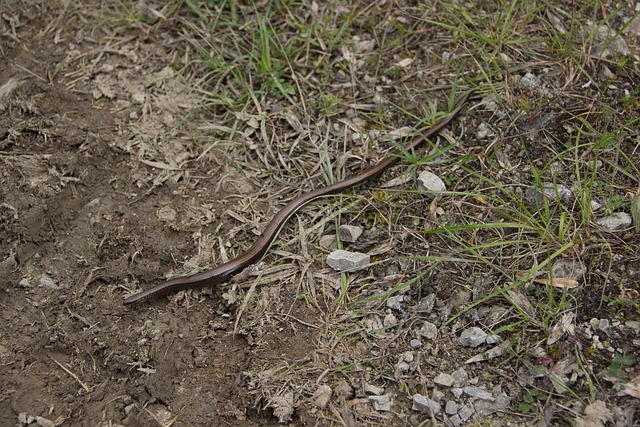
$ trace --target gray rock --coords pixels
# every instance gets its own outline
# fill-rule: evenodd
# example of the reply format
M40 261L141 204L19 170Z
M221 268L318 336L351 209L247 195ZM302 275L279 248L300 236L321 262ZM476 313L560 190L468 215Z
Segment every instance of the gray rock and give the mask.
M396 366L396 368L400 373L404 374L410 371L410 364L404 361L401 361L403 362L399 362Z
M507 395L502 395L497 397L494 401L478 400L474 402L475 411L477 415L482 417L490 415L497 412L503 412L507 410L510 405L511 400Z
M430 172L426 171L419 174L417 179L418 189L423 192L429 197L439 200L443 195L438 193L446 190L446 186L442 179L436 175Z
M568 259L560 259L554 263L551 271L554 278L560 278L571 279L579 281L583 279L587 273L587 269L584 263L578 260Z
M422 343L420 340L416 339L412 339L409 344L412 349L417 349L421 348L423 344Z
M594 43L592 53L597 56L604 58L610 57L615 59L621 56L629 56L631 52L626 42L622 36L617 34L618 33L607 25L599 25L595 31L591 30L590 32L589 39L593 38Z
M481 329L477 327L470 327L472 328L465 329L458 340L459 344L465 347L470 347L474 348L481 345L486 342L487 333Z
M469 379L469 375L468 374L464 368L459 368L459 369L455 371L451 374L454 379L454 381L453 385L456 387L464 387Z
M368 396L369 401L373 403L374 408L376 411L385 412L391 410L391 404L390 399L388 395L383 395L379 396Z
M437 333L437 327L433 323L426 321L425 321L419 332L419 335L424 337L430 340L432 340L436 337Z
M361 227L354 226L348 225L341 225L338 230L339 238L340 236L341 241L350 243L355 242L359 238L363 231Z
M608 334L610 333L610 321L607 319L600 319L593 318L590 320L590 324L595 332L599 330Z
M316 406L321 409L325 409L330 401L332 394L332 390L330 386L326 385L320 385L314 394L312 398L313 401Z
M384 388L369 384L365 384L364 386L364 390L365 394L370 395L374 395L378 396L383 394L384 392Z
M464 388L465 394L475 398L490 401L495 401L495 399L490 391L479 387L469 386Z
M450 400L446 402L445 407L445 413L450 414L448 415L453 415L458 413L458 406L456 402L451 400Z
M437 402L419 394L415 394L413 397L413 404L412 409L426 414L433 414L435 415L441 413L441 405Z
M404 296L400 295L395 295L397 296L392 296L388 298L386 303L388 308L392 309L393 310L399 311L403 308L401 304L404 300Z
M495 137L495 132L493 132L485 122L482 122L478 127L476 131L476 134L479 139L485 139L489 137L491 138Z
M542 83L539 77L530 72L528 72L522 77L518 83L518 86L522 89L529 90L533 90L539 87Z
M462 421L459 415L457 414L455 414L450 417L449 418L449 422L455 427L459 427L462 423Z
M632 320L628 320L630 321L626 321L625 324L626 327L631 329L637 333L640 332L640 322L638 321Z
M452 395L458 399L461 397L464 392L464 390L463 388L455 387L451 389L451 391Z
M458 414L460 418L463 422L465 422L470 419L473 414L475 410L472 404L468 403L467 402L458 412Z
M398 323L398 319L392 314L394 313L388 313L383 320L383 324L385 328L391 328L395 327Z
M330 253L327 257L327 264L335 270L337 271L354 270L360 269L366 266L370 263L370 256L366 254L355 252L351 252L344 250L337 250Z
M627 228L632 225L632 217L625 212L617 212L605 217L597 219L596 223L602 227L610 231L615 231Z
M45 288L52 289L59 289L59 287L55 282L50 276L46 274L42 274L39 278L38 281L38 285Z
M447 387L449 387L453 384L454 380L453 376L449 374L443 373L439 373L434 379L434 383Z
M321 236L318 243L321 248L326 249L331 249L336 247L336 239L334 235L324 235L322 236Z
M570 188L563 184L543 183L543 193L549 200L553 200L563 202L570 202L573 198L573 193Z
M425 313L430 313L433 309L435 303L436 297L435 293L430 294L426 296L428 297L423 298L418 305L416 309L418 312Z

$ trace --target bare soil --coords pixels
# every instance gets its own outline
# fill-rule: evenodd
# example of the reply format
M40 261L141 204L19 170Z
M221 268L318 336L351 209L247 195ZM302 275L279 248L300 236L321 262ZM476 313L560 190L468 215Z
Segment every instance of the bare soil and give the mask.
M212 137L201 126L214 120L199 95L191 90L198 77L178 73L185 47L178 31L179 15L152 26L123 23L104 3L26 2L0 4L0 262L1 311L0 348L0 425L16 425L22 420L60 425L278 425L277 408L287 406L270 398L296 391L294 425L329 425L337 419L348 425L414 425L430 418L411 411L410 393L420 384L392 380L395 410L384 414L372 410L360 387L365 382L386 382L384 367L391 372L403 351L398 341L409 340L409 328L376 340L340 340L326 334L335 314L330 280L321 281L317 305L305 304L302 297L317 291L302 286L307 269L316 268L324 278L333 273L319 263L319 251L305 247L291 252L276 249L267 261L279 260L284 272L256 290L249 309L234 301L234 284L214 289L184 292L140 305L123 306L122 298L168 277L221 262L218 236L223 236L230 257L248 246L279 206L267 201L254 176L236 171L232 157L252 155L211 144ZM478 351L459 352L452 333L435 346L425 365L442 372L453 369ZM443 300L456 295L452 285L465 282L474 272L447 265L429 284ZM317 385L327 377L336 391L331 405L324 412L314 407L311 399ZM616 269L636 282L629 298L637 298L637 246ZM515 372L508 366L498 365L483 372L508 390ZM600 305L599 317L615 316L615 309L601 304L600 294L584 293L582 309ZM382 290L393 288L393 268L371 272ZM410 218L419 216L429 209L409 203L404 212ZM294 185L278 189L286 201L303 188ZM367 313L340 313L364 323ZM616 347L631 348L631 336L625 336ZM295 238L299 226L295 221L287 238ZM407 296L418 301L420 288ZM324 216L320 207L309 220ZM441 275L450 267L454 280ZM595 314L584 312L583 321Z

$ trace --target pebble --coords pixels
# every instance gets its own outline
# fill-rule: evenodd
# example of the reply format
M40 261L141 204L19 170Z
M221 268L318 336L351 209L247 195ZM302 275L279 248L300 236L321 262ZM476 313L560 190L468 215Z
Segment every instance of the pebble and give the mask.
M519 80L518 85L521 89L530 90L536 89L538 87L542 84L541 79L531 72L528 72Z
M496 412L504 412L509 407L511 403L511 399L505 395L501 395L494 399L494 401L479 400L474 403L475 411L478 416L485 417L490 415Z
M412 409L426 414L432 414L430 413L436 414L440 413L441 409L441 405L437 402L419 394L415 394L412 399L413 403Z
M596 223L602 227L610 231L615 231L627 228L632 225L632 217L625 212L617 212L605 217L597 219Z
M580 261L571 259L560 259L553 264L551 272L553 278L559 278L572 279L578 281L582 280L585 276L587 272L587 268L584 263Z
M442 194L438 194L439 192L446 191L446 186L442 179L436 175L428 171L424 171L418 176L417 181L418 189L423 192L425 192L426 197L433 198L439 200L442 196Z
M465 422L470 419L473 414L475 410L472 404L468 403L467 402L458 412L458 414L460 418L463 422Z
M385 328L391 328L395 327L398 323L398 319L392 314L394 313L388 313L385 317L383 321L383 324Z
M446 402L445 407L445 413L450 414L448 415L453 415L458 413L458 406L456 402L451 400L450 400Z
M570 202L573 198L573 193L570 188L563 184L543 183L542 187L543 189L543 194L550 200L554 200L564 202Z
M363 231L364 230L360 227L349 225L341 225L338 230L339 238L340 236L341 241L350 243L355 242L359 238Z
M633 330L637 333L640 332L640 321L630 320L625 322L625 326Z
M417 339L412 339L409 344L412 349L418 349L422 347L423 345L421 341Z
M469 376L467 372L464 368L459 368L459 369L455 371L451 374L454 379L454 381L453 385L456 387L464 387L469 379Z
M436 337L437 333L437 327L433 323L426 321L425 321L419 332L419 335L431 340L432 340Z
M330 401L332 394L332 390L330 386L326 385L320 385L314 394L312 398L313 401L316 406L321 409L325 409Z
M318 243L321 248L326 249L331 249L336 247L336 240L334 235L324 235L322 236L321 236Z
M385 412L390 410L391 408L391 404L390 399L388 395L383 395L379 396L369 396L368 398L373 404L374 408L376 411Z
M457 414L455 414L450 417L449 418L449 422L455 427L459 427L462 423L462 421L459 415Z
M59 287L51 277L46 274L42 274L39 278L38 283L40 287L42 287L50 289L58 289Z
M466 329L462 332L458 342L461 346L475 348L486 342L487 333L481 329L477 327L473 327Z
M490 401L495 401L495 399L492 394L492 393L485 389L478 387L470 386L464 387L464 393L472 397L479 399Z
M400 311L402 307L401 303L404 301L404 296L400 295L395 295L397 296L392 296L388 298L386 303L388 308L392 309L393 310Z
M454 384L454 379L452 375L444 373L439 373L434 379L434 383L447 387L449 387Z
M495 138L495 133L490 130L489 126L485 123L483 121L478 127L476 133L478 138L481 139L485 139L489 137L493 138L494 136Z
M364 386L364 390L365 394L370 395L374 395L378 396L383 394L384 392L384 388L369 384L365 384Z
M352 252L344 250L337 250L330 253L327 257L327 264L336 271L353 270L361 269L369 264L370 264L370 256L366 254L356 252Z

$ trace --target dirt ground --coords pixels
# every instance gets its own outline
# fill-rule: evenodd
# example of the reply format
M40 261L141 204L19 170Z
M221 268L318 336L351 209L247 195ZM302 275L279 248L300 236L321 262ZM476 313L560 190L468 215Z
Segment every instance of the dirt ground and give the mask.
M345 343L326 334L332 324L340 321L332 310L330 270L320 264L320 253L311 247L276 249L265 261L283 270L270 282L254 290L256 301L244 315L231 284L221 288L183 292L139 305L123 306L123 298L166 278L220 262L220 243L232 256L248 246L279 206L264 202L258 181L234 168L233 156L252 154L211 144L213 132L202 127L214 120L210 112L198 109L204 101L192 87L198 76L179 74L184 47L172 19L149 27L109 21L104 2L93 8L85 4L12 1L0 4L0 267L1 307L0 378L0 426L8 425L175 425L278 425L278 411L295 405L294 425L330 425L340 419L347 425L416 425L431 418L411 411L410 392L417 384L390 381L396 409L384 414L371 410L361 388L363 382L386 382L385 375L352 361L375 359L380 366L394 366L401 351L396 340L407 331L378 340ZM447 351L457 351L447 336L426 364L442 371L477 353L471 350L447 362ZM337 392L326 411L313 406L313 392L326 379L336 391L345 386L352 391ZM309 269L317 269L323 289L311 290L301 284ZM508 366L498 364L486 371L506 384L513 373ZM619 271L637 278L638 247ZM302 294L320 293L318 306L303 303ZM284 202L300 187L278 187ZM327 213L319 206L304 222L320 218ZM295 237L301 221L294 219L287 240ZM598 316L615 316L615 310L604 307ZM392 277L395 270L371 273L379 277ZM492 425L520 424L507 418ZM382 281L384 291L394 283Z

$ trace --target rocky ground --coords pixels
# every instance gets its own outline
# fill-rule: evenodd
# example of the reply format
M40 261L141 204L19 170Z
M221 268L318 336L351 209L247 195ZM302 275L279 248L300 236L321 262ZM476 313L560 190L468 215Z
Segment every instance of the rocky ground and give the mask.
M569 54L542 35L527 54L506 42L493 45L491 61L472 48L474 26L458 21L434 24L448 4L401 2L344 3L240 2L38 2L26 0L0 3L0 274L2 327L0 331L0 425L8 425L430 425L532 425L631 426L638 422L640 323L640 239L637 226L640 154L638 135L638 22L632 5L605 4L572 11L585 28L598 24ZM218 288L186 291L125 307L122 299L167 278L210 268L248 248L276 211L295 196L375 163L391 145L385 132L403 136L419 117L447 110L448 98L477 86L477 93L450 127L416 157L409 153L379 180L308 207L291 219L259 270ZM562 5L530 4L533 18L512 28L530 38L541 21L560 34L576 24ZM278 64L242 51L253 27L263 45L289 52L280 64L262 76L244 63ZM337 247L368 256L358 271L336 272L327 258ZM482 2L467 11L477 23L497 12ZM303 34L307 24L313 41L287 50L288 37ZM204 54L236 46L225 67ZM216 18L229 15L234 24L206 38ZM476 64L503 64L490 77ZM585 55L580 68L567 57L578 51Z

